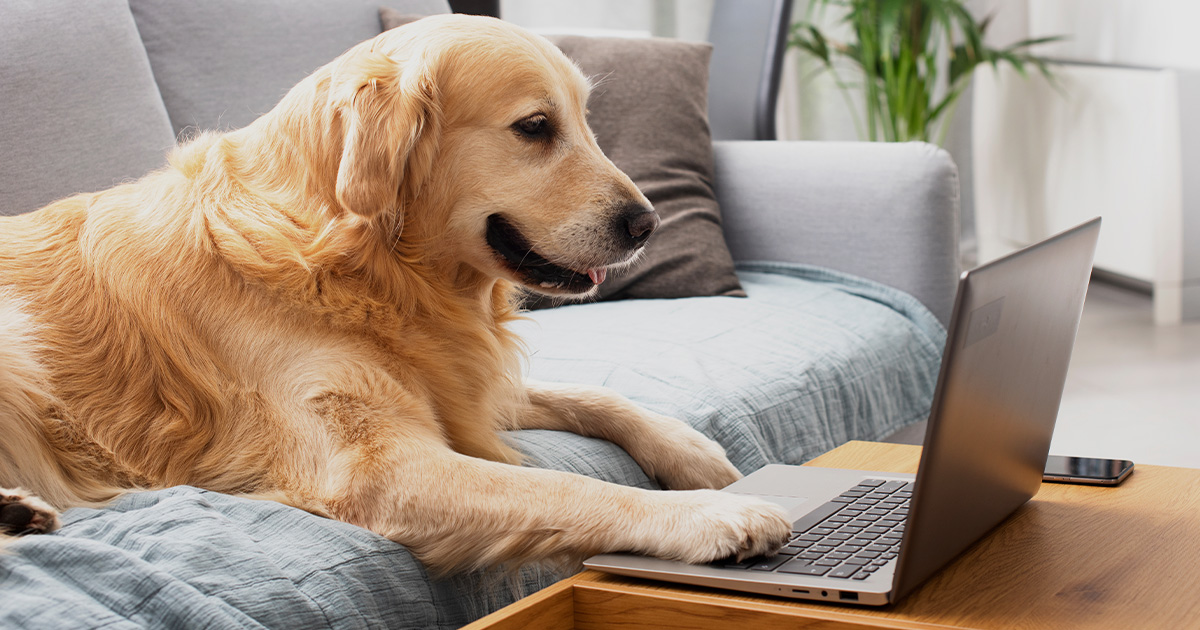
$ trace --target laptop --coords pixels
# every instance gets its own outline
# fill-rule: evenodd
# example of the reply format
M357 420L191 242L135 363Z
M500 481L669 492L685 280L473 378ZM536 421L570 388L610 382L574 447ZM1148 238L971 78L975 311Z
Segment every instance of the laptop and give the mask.
M1040 486L1089 280L1100 224L1099 217L961 275L917 475L770 464L722 490L757 496L785 507L794 522L791 540L777 555L696 565L629 554L602 554L584 561L588 568L616 574L793 598L881 605L900 600L1032 498Z

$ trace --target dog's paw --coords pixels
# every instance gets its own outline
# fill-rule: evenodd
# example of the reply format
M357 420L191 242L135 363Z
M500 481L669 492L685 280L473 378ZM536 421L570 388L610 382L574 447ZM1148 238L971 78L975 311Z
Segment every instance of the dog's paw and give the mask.
M686 493L693 508L685 526L674 529L672 533L677 540L678 548L665 550L665 556L695 564L710 562L731 556L740 559L773 553L786 543L791 533L791 524L784 510L774 504L759 498L707 490Z
M724 450L720 445L681 421L663 416L649 426L655 429L653 436L640 441L637 454L631 453L642 467L664 488L674 490L720 489L740 479L742 475L729 461Z
M48 533L58 528L59 524L57 511L52 507L37 497L21 489L12 489L0 488L0 534L19 535Z
M741 474L728 459L724 450L718 443L695 431L695 434L679 446L686 446L686 451L681 455L678 464L659 472L659 478L669 489L721 489L742 478Z

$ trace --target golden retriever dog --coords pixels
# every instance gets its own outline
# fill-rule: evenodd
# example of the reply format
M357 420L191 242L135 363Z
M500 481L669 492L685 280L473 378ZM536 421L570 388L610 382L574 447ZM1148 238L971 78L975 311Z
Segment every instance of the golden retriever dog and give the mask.
M103 503L125 490L184 484L279 501L371 530L406 546L439 573L625 550L693 562L770 552L785 541L791 527L783 510L765 501L714 491L740 477L719 446L678 420L651 413L604 388L525 382L520 342L506 326L519 316L513 301L519 286L556 296L584 296L636 256L659 220L643 195L600 151L584 119L589 83L569 60L545 40L490 17L438 16L419 21L357 45L295 86L274 109L240 131L204 134L173 149L167 166L133 183L61 200L33 213L0 219L0 482L4 524L10 533L54 529L56 508ZM502 434L511 429L560 429L616 442L669 491L644 491L567 473L526 467Z

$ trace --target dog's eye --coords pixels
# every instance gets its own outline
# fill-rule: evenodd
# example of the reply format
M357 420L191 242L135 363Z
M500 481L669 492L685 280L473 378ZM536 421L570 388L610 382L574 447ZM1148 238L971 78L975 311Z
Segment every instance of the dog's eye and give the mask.
M550 125L546 116L542 114L536 114L514 123L513 127L521 136L531 139L547 139L550 135Z

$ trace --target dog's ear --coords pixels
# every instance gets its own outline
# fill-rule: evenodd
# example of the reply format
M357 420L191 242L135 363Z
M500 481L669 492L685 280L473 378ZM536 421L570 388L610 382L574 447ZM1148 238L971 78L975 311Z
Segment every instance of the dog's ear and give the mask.
M435 87L425 64L419 61L403 64L381 52L366 50L350 55L335 68L331 80L330 100L341 120L342 152L336 179L336 199L344 209L367 218L387 212L401 213L405 203L415 197L430 171L437 142L438 113Z

